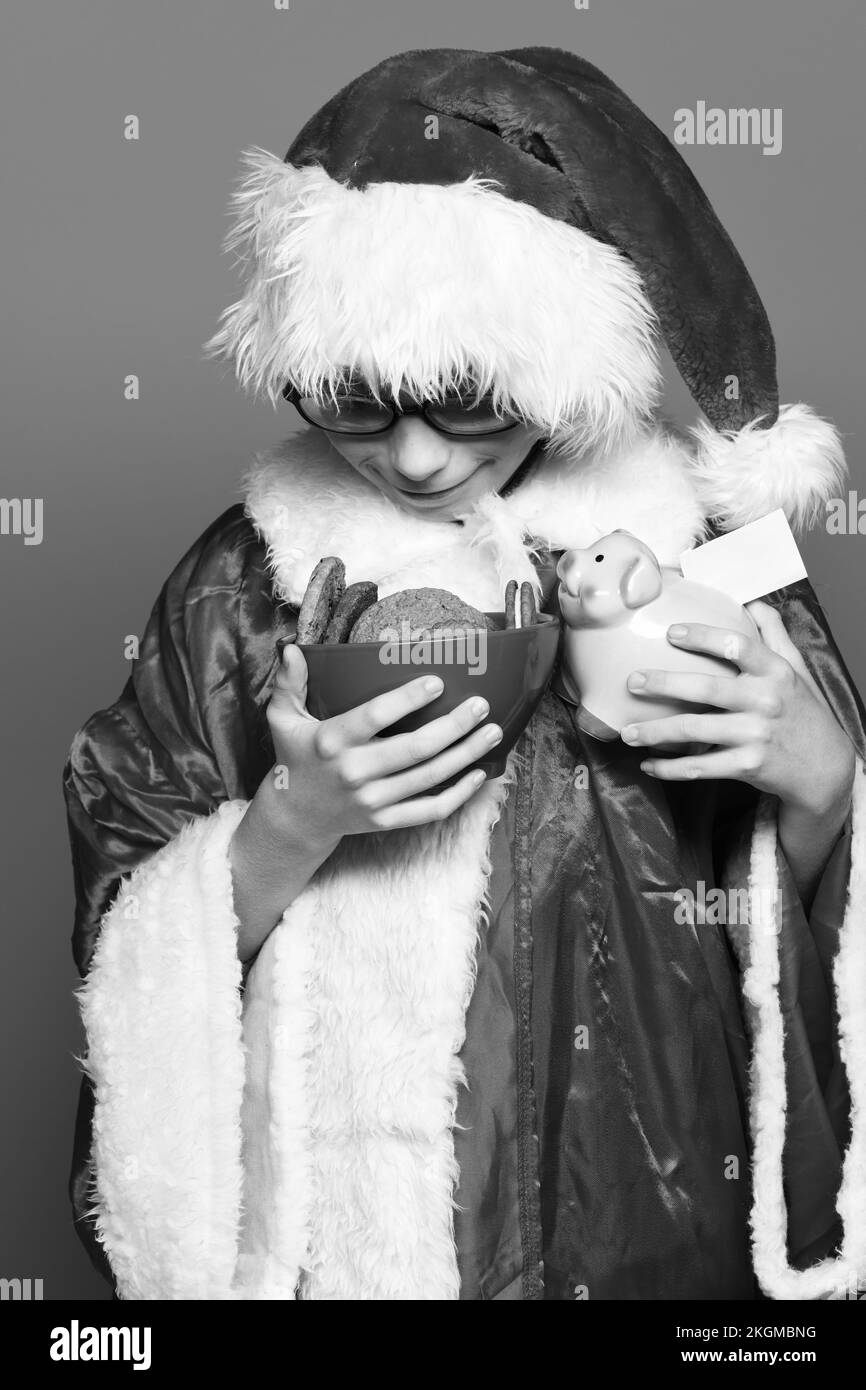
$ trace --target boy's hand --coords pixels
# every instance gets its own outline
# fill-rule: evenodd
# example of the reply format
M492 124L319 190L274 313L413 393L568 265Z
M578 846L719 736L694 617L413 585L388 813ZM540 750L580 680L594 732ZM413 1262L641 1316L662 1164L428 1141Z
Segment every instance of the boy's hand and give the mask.
M302 652L287 643L266 713L275 749L275 765L264 778L231 840L230 853L234 908L239 922L237 949L242 962L252 959L283 914L345 835L402 828L445 819L467 801L486 779L483 771L467 772L451 787L436 791L443 781L461 773L491 750L502 739L502 730L491 724L479 725L489 712L485 701L476 697L417 731L379 740L374 736L429 703L442 692L440 679L424 676L330 720L318 721L306 709L307 667Z
M736 675L703 676L650 670L631 674L628 689L641 694L660 694L715 707L716 713L691 712L634 724L622 729L622 739L633 747L701 743L706 751L681 757L650 758L640 764L645 773L662 780L737 779L780 798L779 833L801 895L807 902L849 812L856 764L854 746L837 721L775 609L759 600L748 605L763 640L751 639L731 631L694 623L670 629L667 636L674 645L723 657L740 667Z
M668 636L673 645L726 658L740 668L738 674L711 676L650 670L630 675L628 688L639 695L667 695L686 702L715 706L717 713L689 712L630 725L622 731L623 740L633 746L699 743L710 747L700 755L667 759L648 759L641 768L660 779L733 778L778 796L784 806L821 817L848 799L854 772L854 750L787 633L778 612L758 600L748 606L764 640L750 639L739 633L695 623L670 629Z
M334 847L344 835L406 827L445 819L469 799L486 778L482 771L467 773L446 790L433 790L490 752L502 738L502 730L494 724L479 725L490 711L486 701L477 696L416 731L377 740L376 735L434 700L444 688L439 677L421 676L340 716L319 722L306 709L307 668L303 655L294 644L287 643L266 713L276 753L270 812L296 836L300 826L313 845ZM285 768L282 787L276 773Z

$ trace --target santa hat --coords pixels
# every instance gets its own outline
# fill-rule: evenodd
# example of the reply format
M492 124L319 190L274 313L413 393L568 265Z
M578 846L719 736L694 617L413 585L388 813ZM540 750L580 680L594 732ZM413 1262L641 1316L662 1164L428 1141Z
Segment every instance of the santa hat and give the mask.
M577 55L544 47L505 51L415 50L387 59L342 89L305 125L283 160L257 146L243 152L246 173L232 199L235 216L224 246L239 253L247 275L243 296L226 310L204 353L233 361L241 386L274 402L288 383L320 399L356 371L383 388L431 395L467 378L549 434L552 448L603 453L629 442L653 416L661 391L658 343L662 337L705 420L694 429L696 474L708 515L739 525L738 497L747 492L749 517L782 505L795 525L806 522L839 486L845 467L835 428L802 404L779 407L773 335L763 305L742 260L677 148L608 77Z

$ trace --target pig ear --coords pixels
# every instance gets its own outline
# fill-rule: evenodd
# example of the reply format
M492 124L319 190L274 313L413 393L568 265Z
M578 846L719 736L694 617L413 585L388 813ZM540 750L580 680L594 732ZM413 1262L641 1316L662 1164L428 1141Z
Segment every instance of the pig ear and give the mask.
M654 558L648 555L640 555L631 565L624 576L621 585L621 596L626 607L632 609L641 607L653 600L662 592L662 579L660 569Z

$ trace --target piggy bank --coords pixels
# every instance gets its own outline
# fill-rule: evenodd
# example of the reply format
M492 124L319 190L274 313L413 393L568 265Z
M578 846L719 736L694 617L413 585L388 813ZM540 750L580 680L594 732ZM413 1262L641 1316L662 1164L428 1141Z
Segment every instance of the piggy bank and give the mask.
M660 718L686 710L706 710L690 702L632 694L625 683L633 670L653 668L683 673L733 674L738 669L729 661L672 646L665 634L673 623L697 622L733 630L753 638L760 636L754 621L741 604L721 591L684 579L678 569L661 566L648 546L626 530L614 531L588 548L565 551L557 566L560 608L565 626L562 675L564 693L580 705L578 725L584 732L608 741L618 737L625 724Z

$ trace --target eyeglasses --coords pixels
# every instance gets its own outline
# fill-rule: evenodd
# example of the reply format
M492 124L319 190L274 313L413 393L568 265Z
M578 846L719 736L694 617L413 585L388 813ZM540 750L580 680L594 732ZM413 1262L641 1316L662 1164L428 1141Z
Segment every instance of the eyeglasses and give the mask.
M520 421L517 417L497 412L490 396L467 400L455 393L444 398L417 403L405 395L378 400L370 394L352 388L323 402L302 394L288 384L281 393L308 423L327 431L347 435L372 435L384 433L392 427L399 415L420 414L433 429L450 436L477 436L502 433L515 428Z

